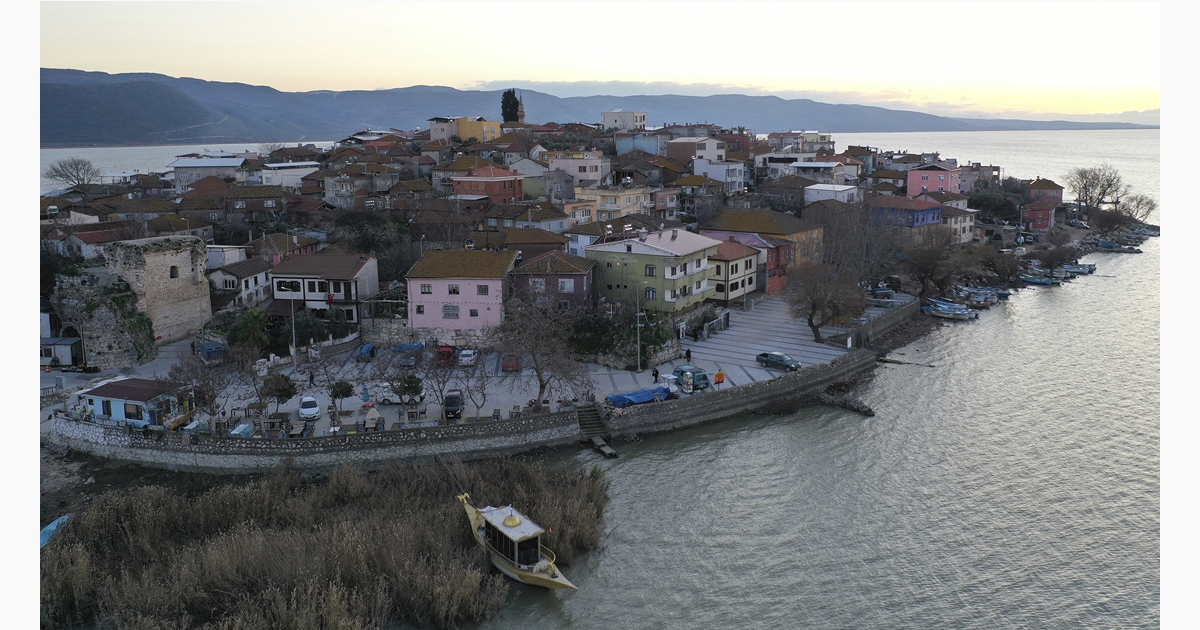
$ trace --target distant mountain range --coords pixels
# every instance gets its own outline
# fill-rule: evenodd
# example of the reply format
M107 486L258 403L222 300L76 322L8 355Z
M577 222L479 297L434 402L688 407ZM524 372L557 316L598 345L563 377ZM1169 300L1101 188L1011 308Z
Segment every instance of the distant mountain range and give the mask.
M447 87L421 86L371 91L344 91L282 92L269 87L172 77L150 73L116 74L45 68L41 69L41 143L42 147L143 145L322 140L341 138L363 129L427 128L429 117L474 115L500 121L501 91L465 91ZM771 96L720 95L703 97L674 95L559 97L534 91L521 90L528 122L599 122L601 112L619 109L647 112L650 126L704 122L727 126L742 126L759 133L804 129L835 133L1155 128L1137 124L954 118L869 106L822 103L806 99L787 100Z

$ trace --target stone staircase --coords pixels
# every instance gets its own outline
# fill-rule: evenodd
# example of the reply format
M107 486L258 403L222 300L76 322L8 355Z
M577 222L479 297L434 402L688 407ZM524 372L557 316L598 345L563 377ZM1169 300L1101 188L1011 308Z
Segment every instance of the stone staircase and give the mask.
M592 437L597 436L603 437L609 434L601 419L598 407L594 406L587 406L579 407L577 411L581 434L584 441L589 441Z

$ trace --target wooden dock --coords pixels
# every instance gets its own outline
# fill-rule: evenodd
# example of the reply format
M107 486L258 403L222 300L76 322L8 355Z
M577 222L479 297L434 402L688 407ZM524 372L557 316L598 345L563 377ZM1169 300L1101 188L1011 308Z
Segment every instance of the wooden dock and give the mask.
M590 439L594 448L607 458L614 458L618 457L618 453L609 446L606 443L600 436L594 436Z

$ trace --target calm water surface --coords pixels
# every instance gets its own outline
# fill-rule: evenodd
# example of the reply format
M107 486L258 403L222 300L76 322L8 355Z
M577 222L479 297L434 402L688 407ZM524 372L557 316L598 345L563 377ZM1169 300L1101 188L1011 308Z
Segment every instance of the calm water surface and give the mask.
M620 459L603 460L591 452L563 455L581 465L600 465L613 481L604 547L564 570L581 590L557 594L515 584L512 606L481 627L686 628L1151 628L1159 626L1159 243L1152 238L1141 255L1094 254L1084 258L1100 270L1059 288L1025 290L974 321L948 324L926 338L892 354L893 358L936 366L883 365L855 393L877 412L870 418L829 408L811 408L789 417L743 417L617 447ZM1157 131L1128 142L1136 160L1105 156L1140 190L1157 196ZM1108 133L1097 133L1091 150L1083 137L1072 150L1090 160L1113 142ZM975 148L1004 144L1003 134L968 134ZM934 138L909 150L942 147L943 156L966 155L935 142L953 134L925 134ZM980 151L969 159L1004 163ZM899 146L874 139L871 146Z

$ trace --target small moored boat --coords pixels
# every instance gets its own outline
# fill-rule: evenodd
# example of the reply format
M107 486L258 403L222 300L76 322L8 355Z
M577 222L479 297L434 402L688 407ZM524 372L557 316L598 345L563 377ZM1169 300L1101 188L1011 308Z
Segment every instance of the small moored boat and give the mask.
M478 543L488 555L493 565L507 576L527 584L553 589L562 588L577 589L575 585L565 578L555 565L555 556L550 550L540 544L540 537L544 532L540 527L510 506L498 508L490 506L476 508L470 504L469 494L462 494L457 497L464 507L470 520L472 533Z
M929 315L946 319L963 320L975 319L979 316L976 312L968 310L964 311L962 310L948 309L930 305L920 307L923 313Z

